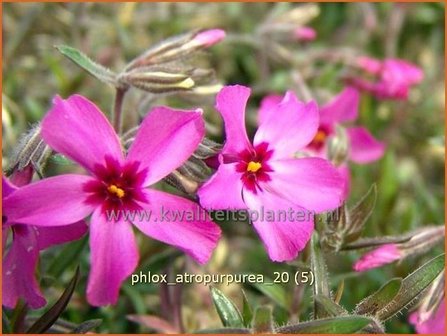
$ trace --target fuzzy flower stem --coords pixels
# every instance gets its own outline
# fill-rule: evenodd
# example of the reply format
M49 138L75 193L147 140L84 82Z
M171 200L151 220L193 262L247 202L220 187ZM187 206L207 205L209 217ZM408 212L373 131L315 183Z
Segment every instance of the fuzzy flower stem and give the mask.
M121 133L122 123L122 107L125 95L127 91L127 89L119 88L117 88L115 98L112 116L112 120L113 126L118 135L119 134Z

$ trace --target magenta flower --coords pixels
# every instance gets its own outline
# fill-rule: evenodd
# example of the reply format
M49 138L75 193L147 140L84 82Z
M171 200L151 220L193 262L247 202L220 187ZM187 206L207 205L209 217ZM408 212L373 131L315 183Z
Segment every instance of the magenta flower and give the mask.
M402 254L396 245L397 244L385 244L369 252L364 255L354 264L353 269L358 272L360 272L379 267L393 262L402 258Z
M317 32L311 27L299 27L294 30L293 33L294 38L298 40L299 41L309 42L315 40L317 37Z
M359 91L352 87L346 87L343 91L336 96L329 102L321 108L319 126L315 135L304 151L308 151L317 156L327 158L327 145L329 138L335 135L335 125L354 121L358 118ZM359 164L364 164L372 162L383 156L385 145L374 138L365 127L347 127L347 132L349 147L348 159ZM273 107L281 101L281 97L277 95L268 95L262 101L258 119L259 123L268 118L270 114L277 112ZM345 178L345 197L349 190L349 168L345 165L341 165L338 169Z
M8 235L12 231L12 239L9 247L3 257L2 272L2 305L11 308L15 307L19 299L23 299L31 308L36 309L43 306L47 303L40 290L35 275L36 268L38 263L39 251L46 249L54 245L60 244L78 239L86 233L87 227L84 221L79 221L70 225L48 228L24 225L19 222L13 222L9 220L9 209L7 205L3 204L2 215L2 230L3 248L4 250L8 242ZM18 189L4 177L2 177L2 200L3 202Z
M204 125L200 110L183 111L160 107L153 109L140 126L137 136L125 158L118 137L108 121L97 107L84 97L76 95L64 100L57 97L51 110L42 122L42 137L53 149L83 166L92 176L73 174L51 177L29 185L15 192L5 202L10 211L10 218L16 222L40 226L56 226L77 221L91 214L90 229L91 270L87 288L87 299L93 305L98 306L116 303L121 284L135 269L138 263L138 252L131 222L146 235L181 249L201 263L206 263L219 238L220 230L209 218L200 218L193 222L184 216L169 219L165 217L167 211L197 213L198 205L186 199L146 187L160 180L182 164L192 154L204 135ZM130 214L143 211L146 216L124 217L125 212ZM120 214L116 220L107 216L113 211Z
M236 85L224 87L217 96L216 107L224 119L226 136L226 141L220 156L221 163L216 172L198 191L202 206L208 209L246 209L259 213L270 211L277 215L281 211L293 210L302 214L311 211L320 212L335 208L342 203L343 180L334 167L326 160L319 158L294 158L294 153L308 144L314 137L318 127L318 109L314 102L307 104L298 101L293 92L288 92L280 103L274 107L275 111L259 127L254 137L253 144L248 140L245 128L245 107L250 94L250 88ZM304 247L312 234L314 224L312 216L307 216L305 220L271 220L259 217L253 223L265 246L271 259L275 261L293 260Z
M439 334L444 335L446 334L445 321L446 321L445 316L445 299L443 299L437 309L432 316L430 316L427 318L422 318L418 311L412 313L409 318L409 322L414 326L418 334Z
M304 27L300 27L295 29L293 32L293 36L296 40L300 41L304 41L307 42L315 40L315 39L317 35L316 31L313 28L305 26Z
M411 86L418 84L424 79L423 71L415 65L400 59L387 59L383 61L368 57L359 57L357 60L357 66L372 75L376 76L376 81L371 81L359 78L353 79L351 83L360 89L370 92L379 99L393 99L404 100L408 98L408 93Z

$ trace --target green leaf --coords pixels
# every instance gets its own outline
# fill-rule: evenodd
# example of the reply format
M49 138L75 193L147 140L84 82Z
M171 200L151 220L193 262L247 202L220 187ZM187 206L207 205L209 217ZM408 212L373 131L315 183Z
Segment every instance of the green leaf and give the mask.
M377 312L376 316L379 320L384 321L392 317L403 309L409 304L425 289L431 284L445 267L445 253L434 258L423 265L415 271L403 279L401 289L391 302L383 308Z
M289 309L290 302L289 301L288 296L286 292L283 287L279 284L273 283L269 278L265 278L265 283L254 283L251 285L260 291L265 295L271 299L277 304L281 307L287 310Z
M323 314L328 317L334 317L342 315L348 315L348 312L342 307L333 301L329 298L323 295L317 295L314 299L319 312Z
M79 325L70 332L72 334L84 334L90 331L99 326L102 322L102 320L100 319L94 319L83 322Z
M58 50L60 52L70 60L101 81L112 85L116 87L117 85L116 78L116 74L111 71L103 66L97 63L92 60L82 52L72 47L64 45L55 46Z
M402 285L402 278L394 278L389 281L383 285L380 289L370 296L366 298L359 303L355 309L355 313L361 315L373 315L379 310L385 307L398 293Z
M345 239L349 242L353 241L359 238L363 230L364 225L371 215L375 206L376 201L377 197L377 188L375 184L373 184L368 191L362 198L350 211L350 223L349 232Z
M215 306L220 318L222 322L225 327L243 327L244 323L241 315L236 305L219 290L213 287L210 287L211 291L211 295Z
M193 332L195 334L249 334L251 333L249 329L245 328L220 328L216 329L204 329Z
M379 246L385 244L396 243L402 243L406 242L410 240L412 235L408 234L409 235L391 236L377 237L360 239L343 247L342 250L346 251L348 250L352 250L370 248Z
M26 333L33 334L41 333L45 333L56 321L63 312L68 304L74 292L77 283L79 278L79 266L76 270L75 274L68 286L63 293L56 303L43 315L28 329Z
M69 243L64 246L62 250L53 260L50 265L48 269L48 273L54 276L54 278L59 278L62 273L70 266L76 261L78 260L82 250L83 250L88 240L88 237L84 237L79 240Z
M242 314L243 321L245 326L250 326L253 318L253 315L252 310L249 303L246 295L244 291L242 290L243 305Z
M369 318L363 316L351 315L352 316L335 317L322 319L300 323L296 325L291 325L278 328L275 332L290 334L292 333L297 334L350 334L358 331L365 327L373 321Z
M272 310L270 307L266 306L261 306L256 309L253 320L252 327L252 332L256 334L269 333L273 333L273 325Z

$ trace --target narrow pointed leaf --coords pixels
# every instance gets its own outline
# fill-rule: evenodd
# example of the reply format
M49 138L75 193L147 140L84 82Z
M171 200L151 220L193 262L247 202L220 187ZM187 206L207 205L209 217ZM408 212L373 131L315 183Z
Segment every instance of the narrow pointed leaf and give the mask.
M252 325L252 329L253 333L257 334L268 333L273 333L273 323L272 310L270 307L266 306L261 306L256 309L254 316Z
M225 327L243 327L244 323L241 315L236 305L219 290L217 288L211 287L211 295L215 306L220 318L222 322Z
M102 322L102 320L100 319L94 319L83 322L71 331L72 334L84 334L90 331L99 326Z
M373 211L376 202L377 194L377 188L375 184L373 184L368 191L362 198L350 211L350 231L346 238L347 241L353 241L360 237L364 225L371 215Z
M242 289L243 304L242 315L243 321L245 326L250 326L253 318L253 313L249 303L246 295L244 291Z
M379 310L385 307L398 293L402 285L402 278L394 278L389 281L382 286L379 290L370 296L361 301L357 306L354 313L361 315L373 315Z
M194 334L249 334L251 333L249 329L245 328L221 328L217 329L206 329L195 331Z
M342 307L333 301L329 298L323 295L317 295L314 299L319 312L325 316L330 317L334 317L342 315L348 315L348 312Z
M73 62L92 75L103 82L116 86L116 74L111 71L103 66L95 62L83 53L75 48L64 45L55 46L61 53Z
M256 283L252 284L253 286L271 299L277 304L284 309L288 310L290 303L287 295L284 288L279 284L273 283L270 279L266 279L265 283Z
M88 237L84 237L76 241L71 242L65 245L62 250L53 260L50 265L48 269L48 273L52 275L55 278L59 278L61 274L77 260L78 260L80 254L86 245L88 241Z
M43 315L27 330L27 333L32 334L43 333L47 331L56 321L63 312L68 304L74 292L77 283L79 278L79 266L76 270L75 274L68 286L63 293L56 303Z
M278 328L275 332L281 333L292 334L349 334L357 332L373 321L365 316L351 315L353 316L348 316L329 318L300 323L296 325L291 325Z
M401 289L391 302L383 308L377 312L376 316L379 320L384 321L392 317L408 305L425 289L436 279L439 274L445 267L445 253L430 260L415 271L403 279Z
M360 239L343 247L342 250L346 251L351 250L370 248L375 247L386 244L393 243L403 243L409 241L412 237L409 235L403 235L399 236L389 236L369 238Z

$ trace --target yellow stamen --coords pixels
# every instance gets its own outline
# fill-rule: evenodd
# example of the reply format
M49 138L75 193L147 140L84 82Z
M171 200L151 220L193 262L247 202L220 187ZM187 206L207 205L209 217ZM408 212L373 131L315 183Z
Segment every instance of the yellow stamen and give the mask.
M327 135L326 134L324 131L319 130L316 134L313 140L314 143L323 143L325 140Z
M110 185L107 189L110 193L115 194L118 198L122 198L126 195L125 194L124 190L120 188L115 185Z
M245 169L249 172L256 173L262 167L261 163L252 161L251 160L248 164L247 169Z

